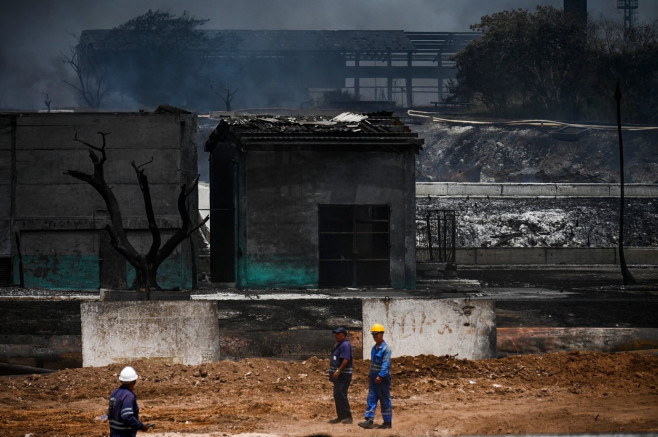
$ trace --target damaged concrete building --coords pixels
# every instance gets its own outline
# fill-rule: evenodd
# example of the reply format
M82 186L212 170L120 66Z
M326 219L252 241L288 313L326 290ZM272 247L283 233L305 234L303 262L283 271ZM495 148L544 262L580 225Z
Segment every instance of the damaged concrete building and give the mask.
M346 113L333 118L245 116L224 117L204 145L210 154L211 216L211 272L213 282L229 283L244 288L298 287L302 288L367 286L415 289L415 254L416 234L415 211L415 157L424 141L389 113L362 115Z
M180 226L181 220L176 204L181 184L190 184L197 175L196 115L174 111L170 112L135 113L0 113L0 266L0 283L52 289L89 290L104 288L125 288L132 280L134 269L112 246L105 228L109 221L107 208L100 195L88 184L63 173L70 169L92 174L93 166L89 155L90 149L74 138L98 147L103 143L99 132L107 133L105 178L119 202L125 228L129 238L138 251L148 251L152 236L146 216L144 202L131 161L138 165L149 163L143 168L148 177L156 223L164 240ZM192 288L196 283L196 252L190 240L180 245L158 270L158 281L163 288ZM197 212L197 196L190 196L189 211Z

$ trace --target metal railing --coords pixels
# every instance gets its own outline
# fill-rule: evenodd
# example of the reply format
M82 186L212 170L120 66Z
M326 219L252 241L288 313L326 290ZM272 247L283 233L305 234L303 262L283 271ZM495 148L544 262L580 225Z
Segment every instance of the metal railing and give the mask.
M454 263L456 258L456 212L453 210L446 210L432 209L418 212L416 216L416 227L417 231L416 238L416 257L417 261L426 262L443 262Z

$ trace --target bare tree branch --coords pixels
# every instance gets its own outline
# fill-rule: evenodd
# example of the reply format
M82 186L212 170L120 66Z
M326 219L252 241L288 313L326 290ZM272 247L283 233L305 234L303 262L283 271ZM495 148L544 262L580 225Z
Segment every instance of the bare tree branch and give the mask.
M136 251L127 238L123 225L119 204L111 189L107 184L104 177L103 165L107 159L106 150L106 137L109 133L98 132L102 137L102 145L98 146L79 139L76 131L74 141L84 144L90 150L89 154L94 166L94 173L90 174L74 170L69 170L64 173L87 183L94 187L104 200L110 215L111 222L106 227L112 245L135 269L136 276L130 287L134 289L161 289L157 282L157 271L161 263L168 258L178 245L209 220L209 215L199 225L193 225L187 204L189 196L195 192L198 184L199 176L195 177L190 187L184 184L180 187L177 203L178 210L181 218L181 227L162 245L161 232L157 225L150 190L148 178L143 169L155 159L139 165L132 160L131 164L136 174L142 195L149 227L153 239L147 255L143 255ZM100 152L100 156L94 152Z
M71 176L89 184L101 195L107 207L111 224L106 225L106 229L110 235L111 239L111 243L115 249L125 257L127 261L137 268L139 254L130 243L124 230L122 216L118 202L112 190L105 181L103 165L106 160L106 137L109 133L97 132L103 139L100 147L79 139L76 132L74 140L83 144L92 150L89 154L94 166L94 170L93 174L89 174L74 170L67 170L63 174ZM93 150L101 152L100 160Z

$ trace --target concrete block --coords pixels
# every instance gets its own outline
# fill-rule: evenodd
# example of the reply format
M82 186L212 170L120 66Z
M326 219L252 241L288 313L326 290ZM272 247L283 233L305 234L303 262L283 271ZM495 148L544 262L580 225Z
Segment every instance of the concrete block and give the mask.
M558 184L557 189L557 195L560 196L594 197L611 197L611 189L615 186L608 184Z
M86 302L81 304L82 350L83 367L102 366L117 362L121 363L137 359L148 359L188 365L196 365L206 362L218 361L220 353L217 303L213 302L191 301L138 301L134 302Z
M495 183L447 183L447 195L452 196L501 196L503 188L501 184Z
M0 184L0 218L6 219L10 219L11 209L11 185L7 184Z
M7 256L7 257L12 255L11 248L11 242L14 237L11 233L10 222L9 220L5 220L0 217L0 256Z
M624 192L625 196L630 197L658 198L658 184L625 184L624 188Z
M565 248L546 248L546 260L547 264L616 264L616 248Z
M4 150L0 149L0 184L11 184L12 171L11 168L12 158L12 154L10 150Z
M624 248L624 254L627 264L644 265L658 265L658 250L654 247L641 248L639 247L632 248ZM617 252L615 249L615 255Z
M477 264L476 258L477 250L476 248L457 248L455 252L456 264L459 265L472 265Z
M420 197L431 196L446 196L448 193L448 185L445 183L418 182L417 182L416 185L416 196Z
M73 218L90 217L107 208L101 196L89 185L81 182L81 183L47 185L25 184L16 185L16 218L51 217L69 217ZM144 206L141 193L137 184L112 184L113 191L117 199L124 218L137 217L145 217ZM178 184L150 184L150 191L154 212L157 217L178 212L171 206L177 204L179 189ZM55 198L58 202L52 202Z
M495 197L587 197L591 198L610 197L620 197L620 184L615 184L577 183L573 184L537 183L467 183L445 182L417 182L416 187L416 197L435 196L467 196L482 197L486 196ZM625 184L625 197L658 198L658 184Z
M191 114L186 115L170 114L156 114L145 112L143 113L107 113L99 114L85 113L63 114L44 114L24 113L16 120L17 130L17 144L24 148L57 150L62 149L85 148L82 144L73 142L74 134L78 132L78 138L95 145L102 145L102 138L97 132L108 132L107 143L109 149L119 148L130 149L154 149L179 148L178 142L180 137L180 121L186 121L192 123L195 116Z
M600 248L583 248L565 247L555 248L538 247L534 248L464 248L456 250L456 264L461 265L491 265L514 264L520 265L535 264L563 265L592 264L600 264L605 265L618 264L618 248L614 247ZM658 265L658 249L651 247L626 247L624 251L627 264L632 265Z
M546 264L546 248L478 248L475 258L477 264L491 265L502 264Z
M393 357L426 355L451 355L466 359L481 359L497 357L496 342L496 321L493 301L487 300L453 299L430 300L420 299L365 299L362 304L363 318L363 359L370 359L370 353L374 342L368 329L375 323L380 323L386 328L385 341L391 346Z
M38 181L43 184L67 184L77 180L63 173L68 170L74 170L93 174L93 164L89 157L89 149L81 145L75 148L63 150L49 150L45 151L30 149L24 149L16 151L16 171L18 184L29 184ZM153 150L115 150L108 151L108 159L104 167L106 177L110 184L137 184L137 177L130 161L140 164L154 160L144 168L150 184L166 184L178 177L180 169L179 158L180 152L175 149Z
M553 184L523 183L519 183L515 184L501 184L502 188L501 189L502 195L514 197L544 197L548 196L551 197L556 195L557 191L557 186Z

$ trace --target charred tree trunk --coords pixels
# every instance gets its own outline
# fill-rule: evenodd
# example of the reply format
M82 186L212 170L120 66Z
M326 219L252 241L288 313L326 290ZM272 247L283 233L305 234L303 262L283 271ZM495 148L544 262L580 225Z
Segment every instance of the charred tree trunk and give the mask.
M69 170L63 173L88 183L99 193L105 202L110 218L110 222L105 229L109 233L111 245L132 265L136 273L135 279L129 288L136 290L162 290L157 281L157 271L162 262L170 255L177 246L201 226L208 221L209 216L196 226L192 223L187 206L187 198L193 193L198 181L198 175L189 189L183 183L178 198L178 210L183 224L163 245L160 231L157 225L153 209L148 180L143 168L154 160L137 166L134 161L131 163L136 173L142 195L152 241L149 251L146 255L140 254L128 240L124 227L119 204L112 190L105 181L103 165L107 159L106 152L106 137L109 133L98 132L102 137L102 146L98 147L78 139L77 131L74 140L87 146L90 150L89 155L94 167L93 175L73 170Z

